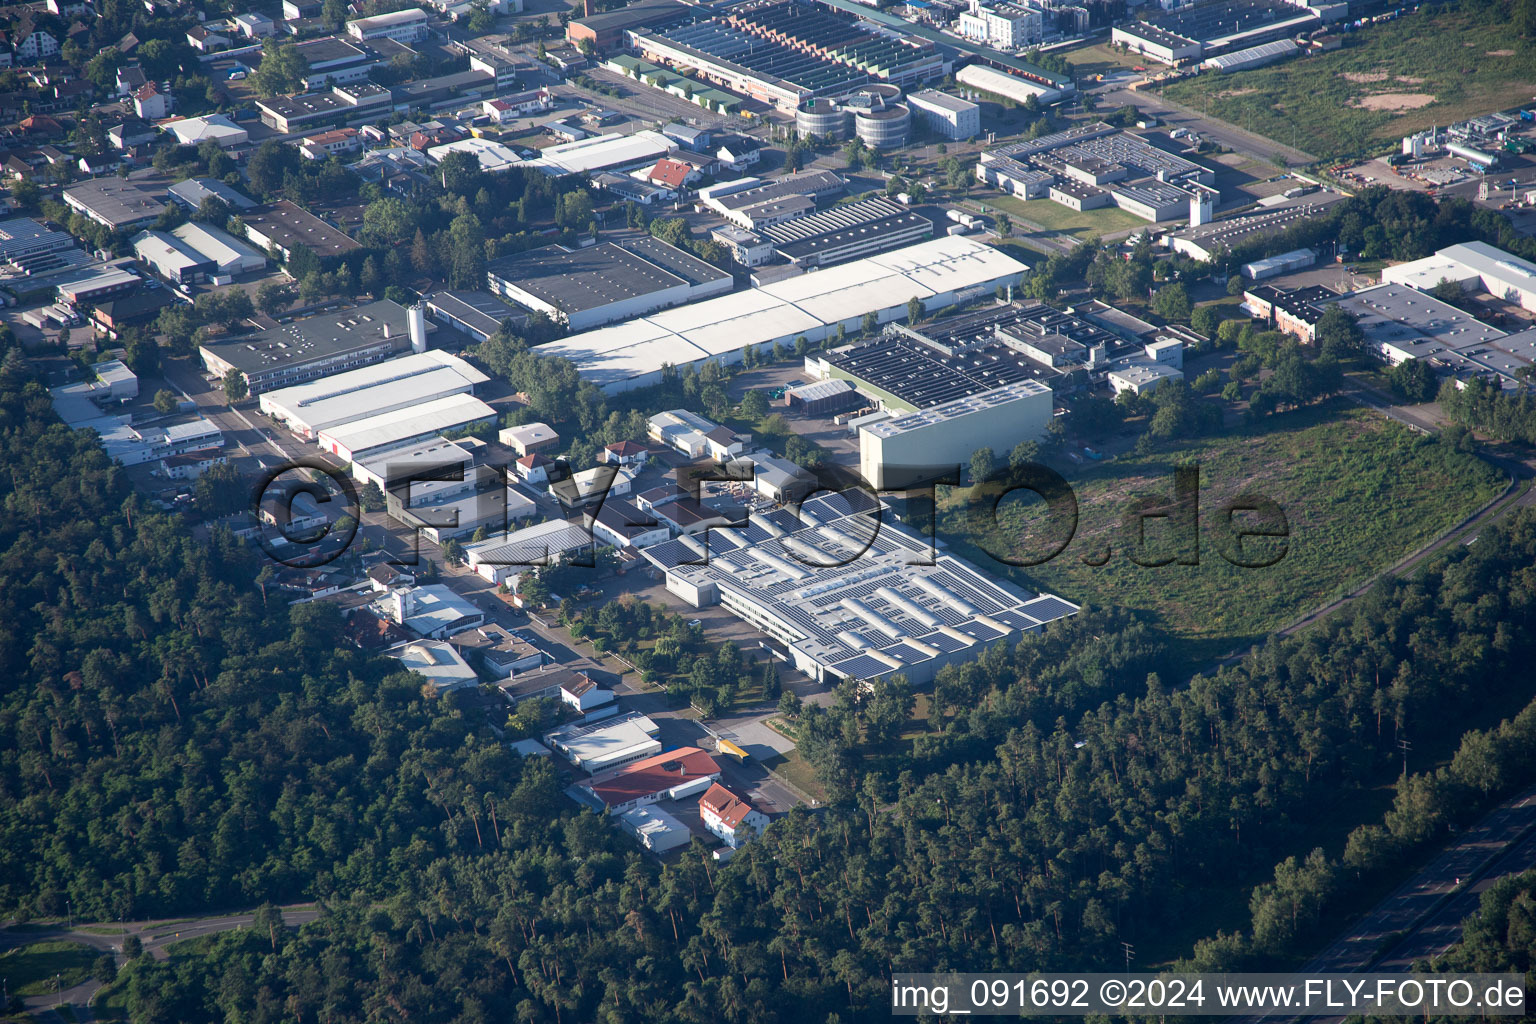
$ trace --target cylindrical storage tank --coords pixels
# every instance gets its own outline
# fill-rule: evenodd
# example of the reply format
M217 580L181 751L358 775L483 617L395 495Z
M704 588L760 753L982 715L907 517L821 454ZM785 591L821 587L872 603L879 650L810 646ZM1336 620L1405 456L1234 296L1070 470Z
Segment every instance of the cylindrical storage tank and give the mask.
M859 138L871 149L882 150L899 148L907 145L910 137L911 119L910 110L905 104L889 104L882 109L856 110L854 116L855 130Z
M796 109L796 130L801 137L812 135L824 139L845 139L848 134L848 114L833 101L825 98L807 100Z

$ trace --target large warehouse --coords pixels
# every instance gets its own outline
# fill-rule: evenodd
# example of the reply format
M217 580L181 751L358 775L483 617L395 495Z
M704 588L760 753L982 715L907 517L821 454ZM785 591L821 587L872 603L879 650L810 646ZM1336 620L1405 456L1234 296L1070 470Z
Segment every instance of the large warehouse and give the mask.
M255 335L239 336L205 343L198 351L208 372L222 377L234 368L245 376L251 395L313 380L331 374L379 362L412 347L412 320L406 308L386 298L349 309L330 312L274 327ZM424 332L419 344L425 346Z
M975 395L964 397L930 408L859 427L861 475L875 488L900 487L919 481L930 481L948 470L967 466L973 453L986 446L1003 453L1025 440L1044 440L1053 413L1052 389L1036 380L1022 380Z
M317 438L320 448L351 463L393 448L409 445L451 431L496 421L495 409L480 400L465 394L457 394L418 405L347 422L320 431Z
M1050 595L1029 595L947 554L934 554L932 541L887 521L884 507L862 490L816 497L801 504L798 517L786 508L751 517L745 529L718 531L710 535L711 557L702 565L692 547L678 540L645 549L644 556L665 572L667 589L697 608L719 603L784 647L797 670L818 681L871 680L901 673L914 685L928 684L943 665L973 660L989 648L1042 628L1045 623L1075 614L1078 606Z
M664 363L677 368L713 361L729 364L740 361L743 347L793 343L801 335L814 344L835 333L839 324L849 333L860 331L865 314L874 313L881 323L906 317L908 300L916 296L930 310L973 301L1003 285L1016 284L1028 266L1001 251L964 236L945 236L873 257L561 339L539 347L539 353L571 359L583 376L610 394L660 383Z
M1483 242L1476 241L1450 246L1422 259L1385 268L1381 273L1382 284L1402 284L1424 291L1432 290L1441 280L1450 280L1468 290L1482 289L1499 298L1516 303L1529 310L1536 310L1536 264Z
M874 197L866 200L833 207L825 211L763 228L763 233L772 241L777 252L792 263L807 269L831 266L926 240L933 236L933 222L924 216L882 197Z
M487 268L489 290L535 311L540 311L574 331L583 331L660 309L728 293L734 284L731 275L678 248L653 237L617 243L604 243L573 251L557 244L493 261Z
M412 407L452 395L473 393L475 386L490 379L461 358L435 349L404 356L312 382L261 394L258 408L304 439L314 439L321 430L357 419Z

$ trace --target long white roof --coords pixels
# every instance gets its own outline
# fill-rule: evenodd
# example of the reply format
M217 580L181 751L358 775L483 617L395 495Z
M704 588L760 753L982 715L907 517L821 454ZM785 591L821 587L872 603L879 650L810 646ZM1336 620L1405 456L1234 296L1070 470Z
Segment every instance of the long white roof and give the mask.
M454 429L476 421L495 418L494 408L469 395L459 394L334 426L319 433L321 442L329 440L352 453L373 451L385 445L406 443L411 438Z
M528 163L550 174L589 173L613 167L620 167L656 159L678 148L678 144L660 133L650 130L642 130L629 135L617 134L601 135L544 148L538 158Z
M489 378L460 357L437 350L428 350L264 394L260 399L260 409L295 425L319 430L465 392Z
M856 326L866 313L902 308L910 298L946 297L1023 273L1029 268L1004 252L963 236L944 236L884 254L793 277L766 286L695 303L565 338L538 347L538 353L569 358L586 378L603 388L656 371L662 364L683 365L737 351L748 345L762 345L803 335L816 342L842 324Z

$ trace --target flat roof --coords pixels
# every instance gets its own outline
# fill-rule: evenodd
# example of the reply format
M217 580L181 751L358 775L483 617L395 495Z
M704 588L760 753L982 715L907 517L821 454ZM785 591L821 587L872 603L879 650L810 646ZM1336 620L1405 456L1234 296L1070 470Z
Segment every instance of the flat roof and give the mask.
M649 163L677 148L678 143L659 132L643 130L629 135L613 134L595 136L546 148L527 165L551 174L571 174L588 173L609 168Z
M206 342L202 347L247 375L269 371L288 364L300 365L376 344L384 338L408 337L408 311L392 300L384 299L349 309L336 310L271 328L258 334Z
M978 656L990 643L1012 634L1038 630L1044 622L1075 614L1078 606L1047 595L1034 595L983 574L954 556L935 551L930 541L891 521L886 508L862 490L818 496L802 503L798 511L768 521L752 516L746 529L721 531L706 564L660 564L669 575L698 588L712 584L733 613L750 607L755 624L825 670L846 678L865 679L912 671L918 665Z
M1370 342L1377 345L1389 345L1419 357L1445 350L1466 350L1506 338L1505 333L1426 293L1406 285L1387 283L1364 289L1331 301L1355 315L1357 324Z
M496 296L488 292L463 290L444 290L428 294L424 300L430 310L453 321L470 327L489 335L499 330L504 320L511 320L516 324L527 320L528 312L513 308Z
M464 546L472 564L519 566L542 565L558 559L567 553L592 547L592 534L582 526L562 520L552 520Z
M119 177L103 177L69 186L63 190L63 195L68 203L87 209L96 217L114 226L130 224L158 216L166 207L167 188L162 183L146 184Z
M692 283L656 261L619 244L609 242L570 251L561 246L548 246L495 260L486 269L496 277L568 313L577 313ZM673 250L683 257L688 256L659 240L648 239L657 245L644 250L655 256L660 246Z
M407 443L411 438L455 429L477 421L495 419L495 410L484 402L468 394L455 394L409 407L345 422L321 431L320 438L323 445L327 440L353 453L372 453L385 445Z
M288 200L283 199L262 210L250 211L241 215L248 229L254 229L282 248L291 250L302 244L320 257L344 254L360 248L360 244L345 233Z
M477 385L488 380L488 376L460 358L438 350L410 354L307 383L267 392L260 397L260 409L315 431L383 412L410 407L453 394L468 393Z
M657 371L663 363L681 365L802 334L819 341L838 322L856 322L867 312L903 306L912 295L921 299L981 287L1026 271L1028 266L999 250L962 236L943 236L894 251L747 290L678 307L540 345L539 353L569 358L586 378L603 387Z

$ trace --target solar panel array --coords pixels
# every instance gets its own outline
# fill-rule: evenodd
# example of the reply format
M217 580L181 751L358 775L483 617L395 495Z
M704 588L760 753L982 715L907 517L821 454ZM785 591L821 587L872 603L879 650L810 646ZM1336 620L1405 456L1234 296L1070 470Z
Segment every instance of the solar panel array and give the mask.
M888 509L867 491L857 489L818 495L794 510L782 508L752 518L747 529L709 531L709 564L700 565L701 540L672 541L645 550L644 557L678 578L706 591L711 584L724 604L839 677L865 679L905 671L910 677L927 679L936 665L981 650L1013 633L1037 630L1043 622L1075 614L1077 606L1055 597L1030 595L988 577L950 555L935 555L931 541L888 521Z

